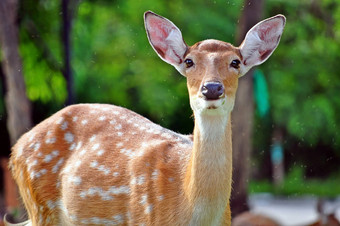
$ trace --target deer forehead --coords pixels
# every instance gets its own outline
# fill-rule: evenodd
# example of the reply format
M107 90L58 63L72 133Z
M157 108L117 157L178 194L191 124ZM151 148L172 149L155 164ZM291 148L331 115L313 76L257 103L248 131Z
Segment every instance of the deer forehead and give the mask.
M223 52L236 50L236 47L235 47L229 43L218 40L212 39L207 39L209 40L205 40L198 42L191 47L191 49L196 49L200 51L217 52Z
M239 49L228 43L222 41L216 40L205 40L197 43L190 47L186 54L185 58L192 58L195 63L195 69L187 72L187 76L191 89L195 89L196 86L200 86L201 82L212 81L220 81L224 83L228 86L234 83L234 80L238 80L238 71L229 68L230 62L235 59L242 60L242 57L240 53Z
M236 57L240 59L241 59L241 57L240 50L229 43L217 40L211 39L207 40L205 40L197 43L190 47L186 54L187 56L192 55L199 53L203 55L207 55L208 56L212 54L222 57Z
M200 67L201 72L203 67L203 72L215 70L224 70L224 73L226 73L226 66L229 66L230 62L235 59L242 60L242 57L239 49L228 43L222 41L210 39L211 40L205 40L197 43L190 47L185 56L185 58L193 58L196 64L196 67Z

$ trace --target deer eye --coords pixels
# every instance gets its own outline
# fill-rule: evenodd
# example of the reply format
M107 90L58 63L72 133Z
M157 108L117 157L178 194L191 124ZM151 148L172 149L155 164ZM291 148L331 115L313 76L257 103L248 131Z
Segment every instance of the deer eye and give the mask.
M183 62L185 63L187 68L189 68L193 66L194 64L194 63L191 59L187 59Z
M241 61L240 63L240 61L236 59L237 60L233 60L230 64L230 66L236 69L239 69Z

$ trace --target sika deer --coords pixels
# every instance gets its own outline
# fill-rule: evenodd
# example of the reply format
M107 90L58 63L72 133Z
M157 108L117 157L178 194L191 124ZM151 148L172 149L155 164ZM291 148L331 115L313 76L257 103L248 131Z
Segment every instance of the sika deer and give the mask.
M230 213L229 202L231 187L232 164L231 125L230 114L233 108L239 77L243 75L252 67L265 62L278 45L285 23L285 16L278 15L258 23L249 31L240 47L235 47L228 43L216 40L205 40L189 46L183 41L181 31L168 20L149 11L144 14L145 26L149 42L161 59L172 65L187 78L187 86L195 119L195 124L193 138L170 131L129 110L117 106L97 104L83 104L67 107L44 121L21 137L13 149L11 160L11 168L32 225L223 225L230 225Z

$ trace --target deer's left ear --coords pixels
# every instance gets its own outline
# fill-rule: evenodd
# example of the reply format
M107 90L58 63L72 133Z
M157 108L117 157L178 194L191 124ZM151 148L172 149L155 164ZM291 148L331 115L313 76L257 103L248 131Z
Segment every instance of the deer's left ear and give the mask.
M244 40L240 46L240 50L242 57L242 66L241 75L245 74L251 67L261 64L266 61L276 48L278 45L285 25L286 19L283 15L277 15L267 19L260 22L248 31Z
M172 65L180 72L182 71L181 68L183 66L184 56L188 48L182 37L180 30L169 20L150 11L147 11L144 15L145 26L147 33L148 38L151 45L160 58L166 62Z

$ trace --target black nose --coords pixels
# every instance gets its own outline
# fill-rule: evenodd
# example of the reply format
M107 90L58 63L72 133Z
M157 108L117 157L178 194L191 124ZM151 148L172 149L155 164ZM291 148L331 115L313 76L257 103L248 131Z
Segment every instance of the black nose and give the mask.
M224 92L224 85L219 82L208 82L204 84L201 89L202 94L204 95L207 100L216 100L220 98L220 96L222 96Z

